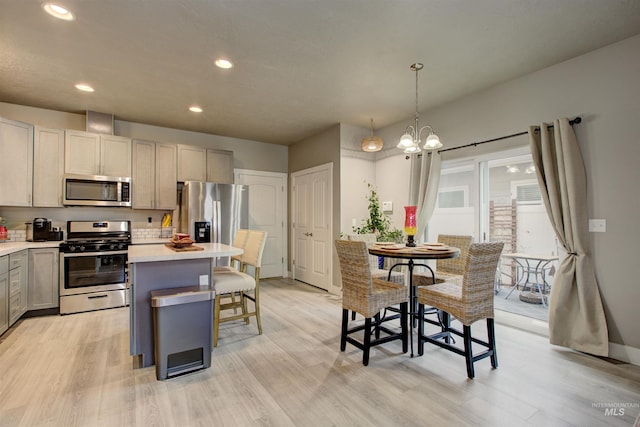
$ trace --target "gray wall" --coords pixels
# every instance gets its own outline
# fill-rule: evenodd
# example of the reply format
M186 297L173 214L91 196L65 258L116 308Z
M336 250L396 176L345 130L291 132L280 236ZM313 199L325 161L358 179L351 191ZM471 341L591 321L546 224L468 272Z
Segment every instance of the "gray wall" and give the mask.
M340 230L340 149L341 125L337 124L316 135L289 146L289 174L306 169L333 162L333 212L332 219L333 223L332 238L335 239L339 237ZM337 260L334 250L333 269L333 283L335 287L340 283L340 278ZM291 197L289 197L289 212L291 212ZM289 220L290 222L294 214L289 214ZM287 265L291 270L290 259ZM291 229L291 224L289 223L288 231ZM288 253L291 253L291 246Z
M638 262L637 247L640 240L640 199L637 184L640 180L640 145L638 141L640 113L640 35L623 41L433 109L421 112L421 123L432 125L447 148L527 130L528 126L551 121L556 118L581 116L584 122L574 127L582 152L587 173L588 218L607 219L607 233L590 233L590 239L593 259L607 318L611 342L640 349L640 330L637 304L640 299L640 288L635 267ZM526 136L514 139L444 153L443 158L471 155L526 144ZM387 142L396 141L410 119L376 132Z

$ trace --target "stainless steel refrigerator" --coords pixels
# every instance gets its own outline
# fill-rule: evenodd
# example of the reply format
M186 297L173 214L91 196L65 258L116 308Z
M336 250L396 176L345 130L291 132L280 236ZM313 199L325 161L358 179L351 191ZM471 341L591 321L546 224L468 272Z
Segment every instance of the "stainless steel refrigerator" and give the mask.
M179 232L187 233L197 242L216 242L231 245L237 229L241 228L248 229L248 213L249 187L244 185L210 183L212 182L186 181L183 186L181 193L180 208L180 223ZM218 260L218 265L229 265L229 258L222 258Z

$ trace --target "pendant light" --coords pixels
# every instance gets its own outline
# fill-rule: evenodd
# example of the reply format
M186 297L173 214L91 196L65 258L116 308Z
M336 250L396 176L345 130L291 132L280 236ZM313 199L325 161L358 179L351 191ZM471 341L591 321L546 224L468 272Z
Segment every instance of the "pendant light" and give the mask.
M361 142L361 147L363 151L368 152L376 152L380 151L383 147L383 140L379 137L373 134L374 130L373 125L373 118L371 118L371 123L370 127L371 131L371 135L363 138Z
M396 148L403 149L405 154L414 154L421 151L420 145L423 131L428 129L428 132L423 149L430 150L441 148L443 146L438 137L434 132L431 126L419 127L418 94L418 73L423 67L423 63L415 63L410 66L410 69L415 72L416 83L415 100L415 125L408 125Z

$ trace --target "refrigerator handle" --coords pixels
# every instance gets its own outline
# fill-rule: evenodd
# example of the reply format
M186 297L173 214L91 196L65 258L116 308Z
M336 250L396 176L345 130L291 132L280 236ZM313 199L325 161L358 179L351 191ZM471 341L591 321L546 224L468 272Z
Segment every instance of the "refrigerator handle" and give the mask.
M217 243L221 243L221 235L220 237L221 229L221 201L214 201L214 208L212 230L213 234L212 238L212 242Z

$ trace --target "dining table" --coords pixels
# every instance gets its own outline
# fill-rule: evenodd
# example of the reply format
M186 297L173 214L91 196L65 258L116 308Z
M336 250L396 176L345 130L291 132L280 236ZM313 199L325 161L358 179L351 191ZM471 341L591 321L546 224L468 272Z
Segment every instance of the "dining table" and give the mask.
M417 298L417 293L413 281L413 272L416 267L424 267L429 271L432 277L432 283L436 283L435 272L429 264L419 261L455 258L459 256L460 252L459 248L453 247L440 243L418 243L414 246L408 246L404 244L381 242L377 242L368 247L368 252L372 255L399 260L389 268L389 279L394 269L406 266L408 270L409 282L410 304L409 315L411 320L410 325L410 337L411 357L414 357L413 346L413 337L414 323L418 321Z

